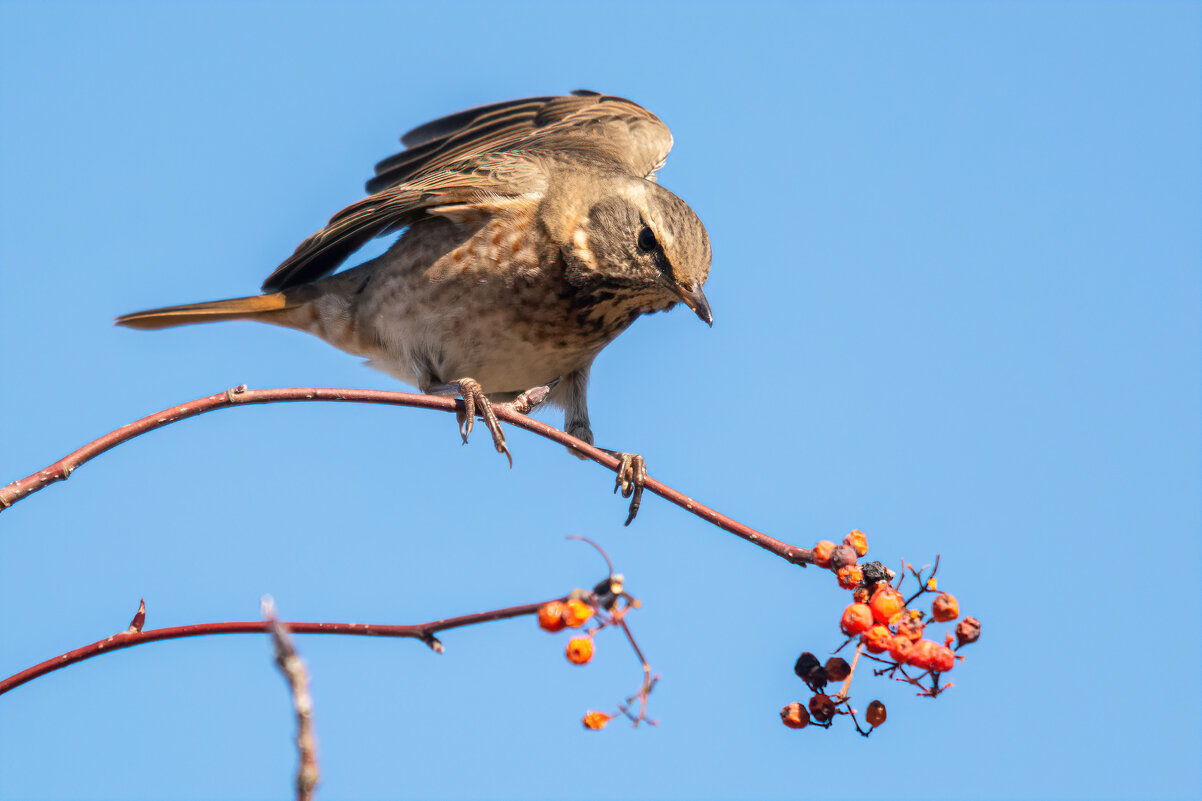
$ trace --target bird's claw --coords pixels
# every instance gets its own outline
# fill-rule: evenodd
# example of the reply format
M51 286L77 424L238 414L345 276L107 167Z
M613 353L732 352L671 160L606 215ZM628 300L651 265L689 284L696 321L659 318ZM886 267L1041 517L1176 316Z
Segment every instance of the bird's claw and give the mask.
M470 378L463 378L456 383L464 404L462 411L457 412L460 433L464 444L468 443L468 438L473 429L477 410L492 435L494 445L498 453L505 455L511 468L513 463L511 454L508 449L503 431L489 401L478 382Z
M636 516L639 509L647 473L645 461L641 455L621 452L613 453L620 459L614 491L616 493L620 492L623 498L631 498L627 519L623 525L629 526Z

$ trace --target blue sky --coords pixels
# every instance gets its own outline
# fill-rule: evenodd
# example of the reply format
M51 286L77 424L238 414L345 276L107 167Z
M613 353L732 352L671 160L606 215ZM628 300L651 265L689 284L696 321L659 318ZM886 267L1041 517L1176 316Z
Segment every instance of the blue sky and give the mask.
M605 472L523 432L511 432L512 471L480 435L461 448L450 417L411 410L310 404L237 409L174 425L119 448L0 516L0 675L122 629L145 596L150 627L257 617L259 596L272 593L285 619L414 622L547 598L600 578L598 557L566 534L602 542L645 605L630 621L662 681L651 701L659 728L584 733L578 719L637 687L638 665L614 635L599 639L597 660L582 670L562 660L563 641L521 620L447 634L442 657L410 641L300 637L311 670L325 798L1197 798L1199 794L1199 268L1202 257L1199 3L665 4L6 3L0 6L0 479L19 478L120 423L234 385L403 387L315 339L262 325L229 324L147 334L111 327L115 314L152 306L246 294L334 211L362 196L362 182L408 127L469 105L587 87L637 99L672 126L677 145L660 179L696 208L713 238L712 331L682 310L641 320L597 359L589 401L599 444L645 453L653 475L778 538L801 545L863 528L878 559L925 562L942 553L944 584L986 628L947 695L932 703L882 679L858 677L853 698L886 700L890 722L867 742L847 730L789 732L776 719L781 705L807 696L790 669L799 651L834 648L843 596L826 573L798 570L651 497L629 530ZM277 798L290 793L292 717L265 638L243 636L147 645L60 671L0 698L0 798Z

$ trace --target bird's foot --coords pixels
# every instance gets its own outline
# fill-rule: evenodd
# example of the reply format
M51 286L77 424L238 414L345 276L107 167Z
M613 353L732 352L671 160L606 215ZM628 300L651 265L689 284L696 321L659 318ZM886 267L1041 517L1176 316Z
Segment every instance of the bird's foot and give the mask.
M546 402L554 387L555 381L550 384L529 389L521 393L517 397L503 405L512 410L524 415L529 413Z
M640 507L645 481L648 475L644 458L641 455L602 449L621 460L618 467L614 493L620 492L623 498L631 498L628 515L624 525L629 526L636 516Z
M476 414L480 415L492 436L494 445L498 453L505 455L512 469L512 457L508 449L503 431L488 399L483 392L481 385L473 378L462 378L449 384L434 386L427 390L433 394L443 394L449 390L463 398L463 407L457 410L456 415L462 440L465 445L474 426Z

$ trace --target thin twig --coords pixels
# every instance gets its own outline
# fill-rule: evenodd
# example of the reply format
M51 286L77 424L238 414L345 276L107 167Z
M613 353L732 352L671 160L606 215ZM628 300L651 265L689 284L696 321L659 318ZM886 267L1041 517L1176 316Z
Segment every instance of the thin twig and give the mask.
M857 645L853 659L850 665L849 672L840 689L836 695L836 699L845 700L848 698L850 687L855 674L856 669L864 647L862 642Z
M266 621L244 621L240 622L217 622L138 631L127 630L45 661L0 681L0 695L48 673L91 658L144 643L181 638L223 634L260 634L271 631ZM287 629L297 634L331 634L410 638L421 640L438 653L442 652L442 643L434 636L434 632L537 613L546 601L410 625L305 622L286 622Z
M45 468L0 489L0 511L53 483L64 480L78 467L118 445L155 429L214 410L246 405L285 402L317 401L386 404L450 412L464 409L462 400L447 397L366 389L290 388L253 390L241 386L175 406L116 429L69 454ZM720 528L761 547L792 563L803 565L811 563L810 550L784 543L717 512L655 479L647 477L644 488ZM620 459L562 431L500 404L494 404L493 409L499 419L558 443L614 472L619 471Z
M271 635L277 664L289 685L297 723L296 743L299 757L296 781L296 801L311 801L320 776L316 756L316 741L313 730L312 715L312 700L309 690L309 676L305 665L295 649L287 626L276 619L274 603L270 597L265 597L262 602L262 612Z

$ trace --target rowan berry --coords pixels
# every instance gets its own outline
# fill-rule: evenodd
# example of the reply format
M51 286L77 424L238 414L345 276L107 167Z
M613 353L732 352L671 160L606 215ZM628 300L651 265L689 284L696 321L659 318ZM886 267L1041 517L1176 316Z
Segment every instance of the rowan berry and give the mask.
M809 712L815 722L820 723L825 723L832 719L835 713L835 705L831 698L824 694L815 694L810 700L808 704Z
M593 608L588 604L576 599L569 599L564 606L563 621L566 626L574 628L578 628L582 626L593 616L594 612Z
M565 605L558 601L552 601L540 607L538 611L538 623L540 627L549 632L556 632L562 629L565 625L562 618L565 611Z
M592 711L585 714L582 720L582 724L586 729L595 730L601 730L612 718L612 716L601 712Z
M916 642L922 638L925 628L920 616L918 616L913 610L909 613L903 615L901 620L897 625L897 631L899 635L903 635Z
M826 671L816 657L811 652L803 652L795 663L794 672L800 678L815 692L821 692L827 683Z
M901 593L888 584L879 584L869 603L874 619L880 624L893 625L900 621L904 608L904 599Z
M822 568L826 568L830 566L830 560L831 554L836 546L832 541L826 540L821 540L815 544L811 551L811 557L815 565Z
M889 646L893 638L893 636L886 625L876 624L871 627L861 635L861 641L869 652L876 654L885 651Z
M853 590L862 583L863 575L862 570L857 566L853 565L849 565L840 568L837 572L837 577L840 587L847 590Z
M947 622L956 619L959 615L959 607L957 599L951 594L944 592L935 598L932 604L932 614L934 619L939 622Z
M873 624L872 612L868 604L854 603L846 607L840 622L841 629L845 635L852 636L864 632Z
M946 646L939 646L937 645L933 652L930 668L933 672L937 672L941 673L949 671L955 666L955 656L952 650Z
M853 592L853 601L857 603L867 604L870 597L867 587L859 586Z
M923 670L931 670L936 654L936 649L942 647L932 640L923 639L918 641L910 651L906 658L907 664Z
M590 661L593 655L593 645L591 637L585 636L577 636L569 640L566 649L566 655L568 660L574 664L581 665L585 664Z
M881 725L885 722L887 715L885 706L880 700L873 700L868 706L866 710L865 717L866 721L871 727L875 728Z
M898 634L891 638L888 648L890 656L894 661L901 662L905 662L907 656L914 646L914 641L904 634Z
M843 540L844 544L849 545L854 548L858 556L862 557L866 555L868 551L868 544L866 536L861 530L852 530Z
M978 619L971 617L966 617L960 622L956 628L956 636L958 646L973 643L979 639L981 631L981 625Z
M825 669L828 679L836 682L843 681L850 673L850 667L846 660L840 657L835 656L828 659L825 665Z
M794 729L801 729L806 727L810 721L810 715L807 709L803 705L798 702L793 702L782 708L780 713L781 719L785 726Z
M855 549L851 546L846 544L837 546L832 550L829 562L830 569L837 571L845 566L853 566L857 564L858 558Z

